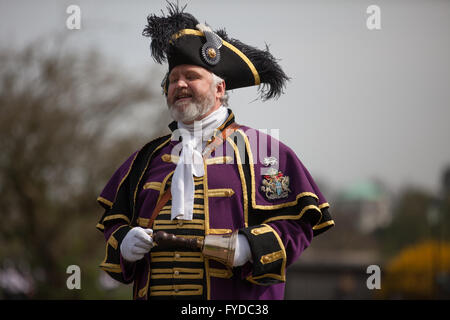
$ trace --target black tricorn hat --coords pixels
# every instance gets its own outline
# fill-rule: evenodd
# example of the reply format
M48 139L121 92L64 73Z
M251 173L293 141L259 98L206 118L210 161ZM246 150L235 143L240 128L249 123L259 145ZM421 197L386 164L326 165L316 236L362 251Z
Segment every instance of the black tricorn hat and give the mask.
M183 64L188 64L200 66L214 73L226 81L226 90L258 85L262 100L279 97L283 93L283 89L288 78L266 46L266 50L261 50L243 43L238 40L229 38L224 29L213 31L207 26L199 23L195 17L188 13L184 12L185 7L181 8L170 2L167 7L168 15L157 16L153 14L147 17L148 24L143 31L143 35L152 38L150 46L152 55L156 62L161 63L168 61L169 70L162 84L163 89L167 93L167 76L174 67Z

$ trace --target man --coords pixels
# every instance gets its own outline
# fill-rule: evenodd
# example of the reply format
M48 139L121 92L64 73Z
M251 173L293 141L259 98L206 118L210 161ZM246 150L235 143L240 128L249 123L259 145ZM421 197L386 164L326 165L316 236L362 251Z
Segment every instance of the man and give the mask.
M100 267L116 279L125 283L134 282L134 299L283 299L286 268L296 260L309 245L313 237L334 225L328 210L328 204L306 169L291 149L273 138L249 127L236 124L232 111L227 108L226 90L262 84L261 93L263 100L280 96L287 78L271 54L229 38L223 30L215 32L175 5L169 5L168 16L150 16L143 34L152 38L151 49L154 59L160 63L168 60L169 70L162 84L173 121L169 126L173 134L153 140L131 156L115 173L97 200L106 210L97 226L104 234L107 242L105 258Z

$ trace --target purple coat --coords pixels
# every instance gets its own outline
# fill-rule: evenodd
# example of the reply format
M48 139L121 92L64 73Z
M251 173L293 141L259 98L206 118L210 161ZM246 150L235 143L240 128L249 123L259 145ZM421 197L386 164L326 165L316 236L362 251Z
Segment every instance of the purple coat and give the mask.
M306 169L292 150L281 142L262 132L242 125L204 160L205 170L202 186L202 213L198 237L210 234L223 234L238 230L247 237L252 253L252 262L238 268L230 268L212 259L202 258L204 269L201 292L203 299L283 299L287 267L295 261L310 244L313 237L334 225L328 210L329 205ZM156 265L152 261L161 254L151 252L136 263L125 262L119 251L121 241L131 227L135 225L147 227L148 220L164 190L169 187L171 177L176 166L179 142L167 135L156 148L136 193L136 217L109 211L116 199L118 189L129 173L137 152L127 159L114 174L97 200L106 210L97 227L104 233L107 243L106 256L100 267L116 279L125 283L134 282L134 298L147 299L157 295L157 282L152 272ZM225 128L235 120L230 110L230 116L219 129ZM171 294L177 296L180 291L174 289ZM173 288L182 288L174 283ZM153 227L158 228L157 219Z

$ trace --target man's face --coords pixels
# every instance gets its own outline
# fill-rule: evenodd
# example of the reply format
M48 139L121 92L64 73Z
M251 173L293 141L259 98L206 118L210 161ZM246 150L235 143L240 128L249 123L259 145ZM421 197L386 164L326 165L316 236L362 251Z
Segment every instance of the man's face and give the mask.
M217 89L214 83L212 75L209 71L201 67L192 65L180 65L173 68L168 78L169 82L167 98L167 102L172 118L177 121L181 121L187 123L197 120L216 104L216 95Z

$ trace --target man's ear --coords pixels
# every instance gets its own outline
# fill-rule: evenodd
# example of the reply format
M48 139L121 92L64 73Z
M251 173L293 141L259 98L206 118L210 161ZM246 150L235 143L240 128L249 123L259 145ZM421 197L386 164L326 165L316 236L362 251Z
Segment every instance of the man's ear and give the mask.
M223 81L219 84L218 84L216 88L217 88L217 92L216 93L218 97L223 97L225 95L226 87L225 81Z

